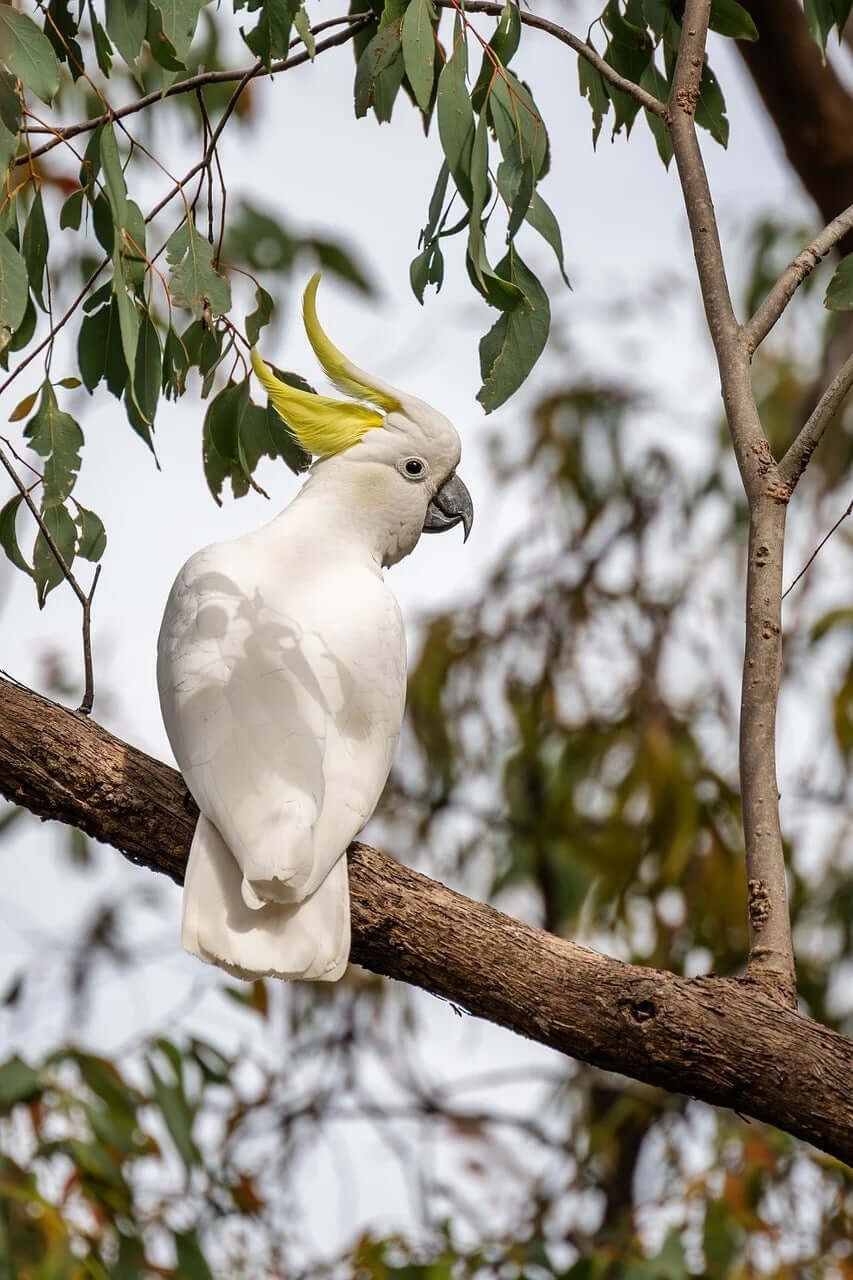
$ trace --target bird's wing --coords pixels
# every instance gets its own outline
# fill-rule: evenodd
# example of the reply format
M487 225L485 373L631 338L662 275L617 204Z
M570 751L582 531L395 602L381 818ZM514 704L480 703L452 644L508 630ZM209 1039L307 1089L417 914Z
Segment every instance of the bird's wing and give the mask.
M255 908L265 901L300 902L316 890L370 815L385 784L399 733L405 690L405 659L402 624L395 600L379 577L350 563L338 566L332 557L319 555L315 564L271 562L256 537L207 549L191 559L177 579L165 611L158 650L158 681L164 720L180 769L202 813L213 823L242 871L244 901Z

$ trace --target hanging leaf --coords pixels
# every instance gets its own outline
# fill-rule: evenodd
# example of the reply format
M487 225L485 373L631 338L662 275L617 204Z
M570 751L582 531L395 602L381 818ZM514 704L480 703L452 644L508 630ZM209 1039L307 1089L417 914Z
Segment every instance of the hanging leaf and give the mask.
M737 0L712 0L709 25L712 30L730 38L751 41L758 40L759 34L753 18Z
M402 17L379 29L362 54L357 67L354 90L356 118L363 118L372 106L378 119L384 122L390 119L393 103L404 72L402 48Z
M726 106L723 94L715 75L706 62L703 67L699 97L696 108L695 117L696 123L707 130L718 143L725 148L729 138L729 124L726 114Z
M463 199L470 207L471 199L471 159L475 130L472 107L467 88L467 46L463 34L457 33L452 54L439 76L437 106L439 136L449 170Z
M434 25L437 21L437 16L432 0L411 0L403 18L402 29L402 50L405 69L417 103L422 111L428 111L432 94L434 80L435 42Z
M42 506L46 510L61 505L71 492L77 479L81 460L80 453L85 439L78 424L71 415L59 409L53 388L49 381L45 381L42 388L38 409L24 429L24 436L38 455L45 460Z
M22 321L27 308L28 296L28 277L26 263L6 235L0 235L0 348L8 346L12 332L18 328Z
M148 20L148 0L105 0L106 29L111 40L128 66L133 66L140 52L146 36Z
M171 325L167 332L163 348L162 379L162 389L167 398L176 400L184 393L186 386L186 377L190 364L189 355L183 341Z
M22 494L17 494L6 503L0 511L0 544L9 560L20 570L29 576L33 577L33 570L22 554L17 538L16 529L16 521L23 499Z
M599 71L583 58L578 57L578 71L580 94L588 99L593 119L592 137L594 148L597 143L603 120L610 108L610 94L607 84Z
M246 316L245 326L246 330L246 335L251 346L256 346L261 329L269 323L274 307L274 302L272 297L262 286L258 285L255 292L256 304L255 310Z
M480 111L496 74L495 61L504 67L508 66L519 45L521 32L521 23L518 5L512 0L507 0L501 12L497 27L484 52L479 75L471 94L472 104L476 112Z
M50 42L30 17L6 5L0 5L0 49L2 53L0 60L6 68L45 103L50 104L59 86L59 63Z
M207 305L213 315L221 315L228 311L231 305L231 293L229 281L217 272L213 264L213 247L198 231L191 221L183 224L170 238L167 244L167 258L172 268L171 295L173 304L190 309L200 309Z
M515 249L511 249L496 269L496 273L510 280L523 294L523 302L513 310L502 314L480 343L479 349L481 373L483 384L477 396L486 411L490 412L505 402L524 381L544 348L550 326L550 309L547 295L537 279L522 261Z
M825 307L834 311L844 311L853 309L853 253L843 258L836 269L830 281L826 291L824 302Z
M656 144L659 155L667 170L673 155L672 139L663 118L645 110L645 118ZM661 102L666 102L669 94L668 82L652 60L644 70L639 84Z
M81 224L83 207L85 196L83 189L79 188L70 195L64 203L61 210L59 224L61 229L69 228L78 230Z
M230 479L234 498L244 496L248 491L249 485L246 470L240 460L238 442L241 422L249 403L249 380L238 383L230 383L212 399L208 407L203 424L203 465L209 489L217 505L221 505L221 493L225 479Z
M155 6L162 17L162 30L179 60L184 63L195 33L202 4L200 0L155 0Z
M304 7L300 7L296 12L294 16L294 25L312 61L316 54L316 42L313 33L311 29L310 20Z
M38 389L25 397L16 407L9 416L9 422L15 422L21 420L29 414L39 394Z
M291 30L298 0L262 0L261 6L262 12L257 26L247 34L241 29L244 40L253 53L263 61L264 65L269 66L273 60L287 58Z
M107 539L103 523L95 513L83 507L78 505L76 511L76 522L78 526L79 536L77 551L78 555L92 562L96 562L100 560L105 550Z
M33 555L33 576L35 581L39 608L43 608L49 593L65 579L65 573L43 533L40 529L35 540ZM64 505L54 505L43 509L41 513L45 526L69 571L72 567L75 553L77 534L75 523Z
M39 189L34 197L24 229L22 244L23 257L27 268L30 289L42 310L46 310L43 298L43 283L49 243L48 231L43 208L41 190Z

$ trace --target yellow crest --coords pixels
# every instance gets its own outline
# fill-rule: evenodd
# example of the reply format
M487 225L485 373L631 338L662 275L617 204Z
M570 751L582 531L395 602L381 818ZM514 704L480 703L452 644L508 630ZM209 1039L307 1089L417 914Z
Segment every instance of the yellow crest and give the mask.
M254 348L251 353L252 365L272 404L300 445L314 456L327 456L341 452L358 444L367 431L383 425L383 415L365 405L316 394L294 387L275 376ZM368 400L389 412L401 406L391 389L373 379L350 362L334 345L321 328L316 311L316 295L321 273L316 273L309 282L303 298L303 315L307 336L318 359L335 386L360 400Z

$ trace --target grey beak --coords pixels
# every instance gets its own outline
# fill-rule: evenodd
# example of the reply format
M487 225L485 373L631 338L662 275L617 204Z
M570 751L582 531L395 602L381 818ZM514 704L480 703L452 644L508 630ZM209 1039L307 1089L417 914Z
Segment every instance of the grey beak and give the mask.
M469 491L457 474L453 473L436 493L428 505L426 517L423 527L423 532L430 533L442 532L462 522L464 530L463 542L467 540L473 523L473 504Z

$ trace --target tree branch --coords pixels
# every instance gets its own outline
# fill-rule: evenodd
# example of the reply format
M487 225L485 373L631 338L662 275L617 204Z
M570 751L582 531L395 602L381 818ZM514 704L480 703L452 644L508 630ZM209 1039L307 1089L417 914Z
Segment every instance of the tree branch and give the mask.
M499 1025L586 1062L767 1121L842 1160L853 1161L853 1043L769 999L750 981L709 977L687 980L665 972L626 964L532 928L402 866L380 851L356 842L349 849L354 960L377 973L408 982ZM107 733L102 727L8 680L0 680L0 792L41 817L70 823L117 848L130 860L181 881L198 812L178 772Z
M760 420L751 381L749 351L733 311L710 190L696 134L694 115L699 96L711 0L687 0L668 110L668 122L685 204L706 316L716 354L726 415L750 510L748 552L745 649L740 714L740 775L749 899L748 904L750 946L747 975L788 1004L796 1001L796 988L775 762L776 712L781 671L781 599L785 519L790 488L781 481Z
M791 262L770 290L753 317L744 327L744 337L751 356L781 316L797 289L815 269L823 258L853 229L853 204L829 223Z
M525 10L520 10L519 17L522 24L545 32L566 45L596 69L609 84L627 94L652 114L664 119L666 112L665 104L634 82L622 76L609 65L590 44L559 25ZM464 9L465 14L480 13L500 17L503 11L503 5L492 0L465 0ZM437 7L452 9L459 8L459 0L436 0Z
M18 157L13 163L17 165L28 164L74 137L93 130L112 120L117 121L157 103L166 98L196 91L205 85L243 81L262 76L271 76L309 61L311 57L306 48L299 53L265 67L260 60L246 68L201 73L178 82L163 90L155 91L120 108L69 126L57 128L51 141ZM316 44L315 55L349 41L361 30L374 20L371 12L326 20L311 28L314 35L332 26L347 24L346 29ZM301 42L301 38L292 42L293 46Z
M815 408L776 468L780 479L792 492L803 473L826 428L837 413L853 384L853 354L851 354L823 393Z

